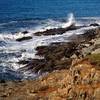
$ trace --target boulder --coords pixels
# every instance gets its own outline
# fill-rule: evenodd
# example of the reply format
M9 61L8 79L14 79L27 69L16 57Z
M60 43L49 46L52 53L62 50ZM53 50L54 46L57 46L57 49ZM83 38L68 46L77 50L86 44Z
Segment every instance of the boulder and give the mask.
M21 32L24 34L30 33L27 31L28 30Z
M89 25L91 26L100 26L100 25L96 23L92 23L92 24Z
M28 36L26 37L18 38L15 40L19 42L32 39L32 37L30 36Z

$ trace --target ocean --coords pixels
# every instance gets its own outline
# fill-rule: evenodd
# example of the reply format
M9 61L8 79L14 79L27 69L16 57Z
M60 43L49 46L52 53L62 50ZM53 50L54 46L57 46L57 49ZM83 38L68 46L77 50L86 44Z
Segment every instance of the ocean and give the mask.
M67 34L59 35L48 36L36 37L34 35L33 39L29 40L30 41L18 42L14 40L17 40L15 39L23 36L24 35L20 33L23 31L29 31L29 32L28 36L32 35L32 33L36 32L41 31L52 28L57 28L62 27L67 24L68 26L71 22L76 21L74 22L78 25L87 25L92 23L96 23L100 24L100 0L0 0L0 79L11 79L9 80L15 79L19 79L31 77L35 77L38 75L27 72L21 73L17 71L19 68L24 66L25 65L20 65L17 63L21 60L25 60L30 59L37 58L41 59L39 57L35 56L36 51L35 50L36 47L39 46L43 45L47 45L53 42L68 42L64 39L70 35L75 34L81 34L82 32L82 30L74 31L66 33Z
M35 20L47 19L52 18L50 19L62 18L66 17L68 13L73 13L76 18L81 17L99 17L100 15L100 0L68 0L0 0L0 32L5 31L15 31L17 27L17 29L28 27L33 27L34 24L37 24ZM10 27L11 26L13 27Z

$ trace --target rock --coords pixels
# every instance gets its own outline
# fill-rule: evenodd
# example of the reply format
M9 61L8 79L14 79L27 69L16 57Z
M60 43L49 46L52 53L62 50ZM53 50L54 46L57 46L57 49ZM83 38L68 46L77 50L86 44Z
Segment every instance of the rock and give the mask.
M45 60L43 59L33 59L32 61L28 62L26 66L19 69L19 71L29 71L30 69L30 71L34 70L34 72L38 72L41 68L42 66L42 69L45 65Z
M87 30L83 35L82 33L82 37L86 40L84 41L89 41L94 38L95 38L96 34L96 29L89 29L91 30Z
M93 50L91 54L100 54L100 48L98 49Z
M41 46L36 48L37 52L38 50L37 55L41 56L41 55L45 57L47 60L52 59L52 60L55 59L55 60L63 58L64 56L69 58L74 52L76 50L77 44L73 42L70 42L66 43L52 43L51 45L47 46Z
M77 57L76 53L75 55L74 53L71 57L72 59L76 59Z
M91 65L91 63L86 59L82 59L84 60L78 60L70 69L66 69L54 71L50 73L49 74L39 78L40 79L34 80L24 80L19 83L17 82L7 82L7 86L4 86L0 84L0 100L6 99L8 100L21 99L21 100L24 99L33 100L37 99L49 100L47 99L53 100L58 99L62 100L65 99L84 100L99 100L100 96L100 83L99 79L100 74L100 70L96 69L95 66ZM61 64L62 66L62 63L65 64L66 61L64 61L68 59L66 58L62 58L61 60L62 62L61 62L57 61L56 64ZM97 74L99 75L98 78L95 78L95 82L93 78L98 76L95 74ZM40 59L41 63L45 61ZM88 81L91 81L91 84L88 83ZM37 59L36 61L38 62ZM38 65L37 63L36 65ZM97 79L97 83L96 81ZM85 81L87 82L84 82Z
M89 25L91 26L100 26L99 24L95 23L91 24Z
M0 83L6 83L6 80L0 80Z
M96 35L96 37L100 38L100 28L99 26L96 30L97 37Z
M24 67L19 69L19 71L23 71L21 72L25 71L23 72L27 71L31 71L37 73L40 71L42 72L40 73L49 72L50 72L54 70L66 69L69 68L70 64L71 65L72 60L71 59L67 59L62 61L57 60L59 61L55 60L55 61L50 60L46 61L45 59L39 60L40 59L36 59L34 60L33 60ZM67 67L66 65L67 63Z
M21 32L24 34L30 33L27 31L28 30Z
M19 64L24 64L22 65L27 64L28 64L30 60L22 60L17 63Z
M39 32L33 33L38 36L43 35L49 35L62 34L66 32L66 31L79 29L81 27L77 27L73 25L70 26L66 28L60 28L48 29L47 30L42 32Z
M91 40L98 36L100 36L100 28L99 27L97 28L86 30L85 30L84 34L80 34L78 35L74 34L68 38L70 40L79 44L80 43L86 43L86 44Z
M24 37L16 39L16 41L20 42L23 41L32 39L32 37L30 36L26 36L28 37Z
M61 42L63 43L53 43L48 46L40 46L36 48L37 52L37 54L35 55L42 56L45 58L41 60L37 59L34 59L28 62L26 61L22 63L28 64L23 68L22 69L28 70L32 70L34 72L38 72L40 69L42 73L47 71L50 72L54 70L58 70L62 69L69 68L69 67L71 64L72 59L73 59L73 55L75 55L74 57L77 58L82 58L91 53L93 49L93 46L90 46L94 44L89 45L91 44L88 42L92 39L94 39L97 33L96 34L96 29L89 29L91 30L87 30L84 34L80 34L80 35L73 37L77 40L78 37L80 40L76 42L77 41L72 42L72 41L67 43ZM67 60L63 61L61 59L64 58L68 58ZM64 66L67 64L69 66Z
M94 40L94 49L92 53L100 53L100 38L96 38L98 39Z
M91 45L87 43L88 44L82 44L82 46L87 47L89 47Z
M87 48L86 47L81 50L83 51L81 51L83 56L86 57L84 56L90 55L93 50L93 46Z
M28 30L21 32L24 34L30 33L27 31Z
M37 52L38 57L39 56L43 56L45 58L43 59L35 59L28 61L30 62L26 61L21 61L20 63L28 64L26 66L18 70L23 71L28 71L28 70L38 73L36 72L41 71L41 73L46 72L50 72L54 70L66 69L69 68L70 64L71 66L72 59L70 57L75 53L76 47L77 47L75 43L71 42L67 43L54 43L48 46L40 46L36 48ZM63 59L64 58L66 59Z
M100 88L97 88L94 93L95 100L99 100L100 98Z

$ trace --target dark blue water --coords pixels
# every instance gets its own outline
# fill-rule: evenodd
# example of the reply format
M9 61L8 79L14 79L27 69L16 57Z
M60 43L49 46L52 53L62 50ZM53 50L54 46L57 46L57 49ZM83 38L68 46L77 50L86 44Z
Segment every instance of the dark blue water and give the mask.
M75 16L80 16L78 17L83 16L81 17L88 16L88 17L95 16L100 16L100 0L0 0L0 22L2 22L10 20L19 20L26 19L26 20L30 19L34 19L39 18L39 19L44 18L52 18L65 17L68 13L73 12Z
M36 24L33 20L41 19L54 18L61 18L66 17L68 13L75 13L73 14L77 17L99 17L100 15L100 0L0 0L0 23L2 23L0 26L0 32L5 31L11 30L19 29L21 27L30 27ZM12 21L19 21L17 22L10 22ZM8 23L6 24L4 24L4 23Z

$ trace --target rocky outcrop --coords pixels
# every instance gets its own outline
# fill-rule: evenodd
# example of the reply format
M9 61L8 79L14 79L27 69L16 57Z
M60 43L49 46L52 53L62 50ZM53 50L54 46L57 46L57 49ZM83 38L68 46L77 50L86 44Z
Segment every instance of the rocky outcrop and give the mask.
M79 99L86 100L99 100L100 96L100 70L96 69L97 68L93 65L86 59L82 60L74 60L72 66L68 69L57 71L51 73L43 77L38 79L39 80L31 81L33 80L27 81L17 82L9 82L0 84L0 99L9 100L19 99L30 100L41 100L39 99L46 100L64 100L68 99L73 100L74 99L81 100Z
M26 66L18 70L23 71L30 70L34 72L38 72L39 70L43 73L44 72L50 72L54 70L59 69L59 70L62 69L69 68L69 67L71 64L72 59L69 57L72 56L75 52L76 48L76 44L71 42L67 43L62 43L52 44L49 46L41 46L36 48L37 52L38 50L37 55L42 56L45 58L43 59L34 59L29 62L29 64L28 62ZM67 67L66 65L67 63Z
M48 29L44 31L40 32L36 32L32 34L38 36L45 35L51 35L62 34L66 32L67 31L71 30L75 30L81 28L81 26L76 26L72 24L72 25L66 28L58 28ZM32 39L32 36L22 36L24 37L17 38L16 41L20 42L23 41ZM29 33L27 30L22 32L20 33L24 35L25 35Z
M81 26L76 26L72 24L71 26L64 28L60 28L48 29L47 30L42 32L37 32L33 34L39 36L44 35L51 35L62 34L66 32L67 31L71 30L75 30L81 28Z
M91 26L100 26L98 23L93 23L91 24L89 25Z
M97 30L99 29L90 29L92 30L87 30L84 34L78 35L74 37L70 37L71 41L66 43L62 42L63 43L53 43L47 46L40 46L36 48L37 52L36 56L37 55L41 57L43 57L43 59L34 59L27 62L28 61L22 61L27 65L25 66L24 67L19 69L19 71L24 71L31 70L33 72L37 73L39 71L42 73L46 72L50 72L54 70L66 69L70 68L71 63L72 65L72 60L76 58L82 58L86 56L87 55L91 54L91 53L94 49L94 43L90 40L93 40L98 35Z
M26 36L28 37L22 37L15 40L19 42L32 39L32 37L30 36Z

